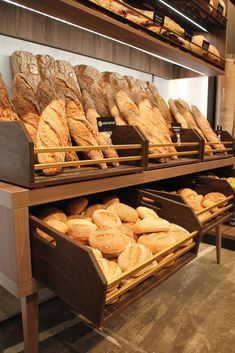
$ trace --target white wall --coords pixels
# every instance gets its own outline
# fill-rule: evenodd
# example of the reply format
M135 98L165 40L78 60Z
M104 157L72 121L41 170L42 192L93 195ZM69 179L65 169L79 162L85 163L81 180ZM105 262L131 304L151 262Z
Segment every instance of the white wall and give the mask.
M159 91L166 101L171 98L174 99L181 98L191 105L196 105L202 112L206 117L207 113L207 109L208 87L208 77L204 77L185 79L172 80L168 80L156 77L154 77L154 81Z
M68 60L73 66L81 64L91 65L95 67L101 71L111 71L119 73L123 75L131 75L137 78L142 79L148 81L152 81L152 75L141 72L134 70L121 66L103 61L61 50L21 40L13 38L0 35L0 72L1 72L10 92L12 87L12 75L10 65L10 56L14 51L19 50L29 51L35 54L45 54L52 55L55 59Z

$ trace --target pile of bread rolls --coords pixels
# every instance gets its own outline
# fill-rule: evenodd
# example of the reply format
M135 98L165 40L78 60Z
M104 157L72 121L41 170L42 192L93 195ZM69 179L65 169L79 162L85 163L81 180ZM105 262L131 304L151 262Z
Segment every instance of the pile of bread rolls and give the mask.
M226 200L226 196L221 193L217 192L212 192L205 195L198 194L196 191L189 188L183 188L178 191L178 195L179 194L183 197L186 202L195 212L198 216L199 220L203 222L204 221L213 214L218 212L219 210L223 208L226 202L225 200ZM212 207L216 204L216 203L224 201L225 201L225 202L218 206ZM205 210L203 213L202 210L212 206L211 210Z
M75 198L69 201L64 210L59 209L52 207L43 208L39 211L38 216L41 220L70 238L83 244L91 248L108 282L115 278L150 259L155 254L175 246L177 242L184 240L189 236L189 232L185 229L178 225L170 223L166 220L161 218L152 209L145 207L138 207L135 209L126 204L122 203L117 196L110 196L105 198L99 203L93 204L89 204L88 199L84 197ZM153 263L136 272L132 277L137 277L149 270L152 266L158 264L154 260ZM40 230L38 230L38 234L50 242L55 242L52 238ZM192 244L192 238L181 245L183 247ZM168 260L174 255L170 250L167 255ZM160 262L165 261L165 256L159 259ZM120 280L120 285L124 284Z

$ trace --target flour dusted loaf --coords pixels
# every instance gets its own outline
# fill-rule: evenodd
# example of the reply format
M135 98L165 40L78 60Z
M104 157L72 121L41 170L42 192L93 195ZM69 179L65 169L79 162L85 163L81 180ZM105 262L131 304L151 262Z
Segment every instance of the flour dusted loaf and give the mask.
M140 244L144 245L154 254L167 249L175 245L176 244L176 240L166 232L161 232L157 233L152 233L145 235L141 235L138 239L138 244Z
M121 220L121 221L128 222L136 222L138 219L138 215L137 211L133 208L125 204L121 203L115 203L107 207L107 210L117 215Z
M57 208L53 207L45 207L39 211L38 216L41 220L53 228L54 228L58 231L64 234L66 234L68 230L67 217L64 212ZM53 243L54 239L53 238L44 232L38 229L37 228L37 233L42 237L48 241Z
M65 101L62 99L58 99L53 101L46 107L42 113L39 123L38 128L36 139L36 148L53 147L63 147L67 146L68 138L69 134L68 130L67 123L65 108ZM65 152L56 152L54 153L38 153L38 159L40 163L46 163L65 162ZM54 168L44 169L43 172L46 175L54 175L59 173L62 167L56 167Z
M83 211L88 205L88 199L85 197L76 197L78 198L71 199L68 203L66 209L66 213L69 215L80 215Z
M96 225L90 221L86 219L72 219L68 220L68 228L67 235L73 239L81 242L85 244L88 244L90 235L94 233L97 229Z
M100 228L104 227L107 228L117 228L121 225L121 221L119 217L115 214L107 210L104 210L100 209L102 210L97 210L93 212L92 218L93 222Z
M107 260L108 259L101 258L99 260L98 258L98 263L107 281L108 282L114 279L122 274L122 272L120 268L116 262Z
M97 231L89 235L89 244L94 248L96 248L101 251L103 255L110 257L115 257L125 250L127 246L130 242L128 237L122 233L117 229L113 229L109 228L110 229L105 229Z
M170 223L166 220L159 218L155 218L151 216L146 218L145 218L134 225L134 233L139 234L147 233L160 232L165 232L169 230L170 228Z
M132 244L118 256L118 264L122 271L124 272L129 270L140 265L151 258L152 257L152 253L151 252L148 248L143 245L139 244ZM146 266L145 268L133 274L133 277L137 277L149 270L151 266Z

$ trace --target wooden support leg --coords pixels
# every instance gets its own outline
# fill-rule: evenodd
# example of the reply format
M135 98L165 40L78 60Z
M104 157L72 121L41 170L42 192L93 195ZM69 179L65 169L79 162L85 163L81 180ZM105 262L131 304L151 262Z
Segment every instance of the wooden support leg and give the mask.
M24 342L25 348L24 352L27 353L38 353L38 293L35 293L31 295L21 299L21 306L22 316L23 326Z
M220 224L218 225L217 225L215 229L216 239L216 252L217 260L217 264L220 264L221 262L221 256L222 240L222 233L221 228L222 228Z

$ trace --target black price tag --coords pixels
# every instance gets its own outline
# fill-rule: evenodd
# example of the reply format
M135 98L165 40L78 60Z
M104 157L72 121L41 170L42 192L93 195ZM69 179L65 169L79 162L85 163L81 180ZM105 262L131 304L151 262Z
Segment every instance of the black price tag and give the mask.
M208 51L210 43L207 41L203 40L202 47L202 49Z
M185 31L185 39L190 42L191 42L192 38L192 35L191 35Z
M153 16L153 21L159 25L159 26L163 26L164 24L164 18L166 17L155 10Z
M115 129L116 125L115 118L113 117L97 117L97 124L99 132L111 132Z
M217 11L218 14L222 15L224 11L224 9L223 4L222 6L219 2L218 4Z
M218 125L216 129L217 134L221 134L222 132L222 126Z
M181 133L182 127L180 123L172 123L171 125L171 129L174 133L179 134Z

